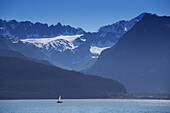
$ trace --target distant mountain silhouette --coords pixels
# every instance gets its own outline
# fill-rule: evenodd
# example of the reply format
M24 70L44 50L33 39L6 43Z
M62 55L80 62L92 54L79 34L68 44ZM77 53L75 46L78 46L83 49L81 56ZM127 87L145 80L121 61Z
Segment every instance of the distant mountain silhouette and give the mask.
M51 65L47 65L25 59L16 58L14 57L10 57L0 56L0 99L19 99L28 98L57 98L60 94L64 98L102 98L109 97L110 92L111 93L126 93L126 90L124 86L118 82L110 79L101 78L101 77L85 75L81 73L73 71L70 71L58 68Z
M29 38L49 37L53 37L58 35L75 34L81 34L85 32L83 29L79 28L75 29L77 28L72 27L69 25L62 25L61 23L55 24L57 25L53 25L47 26L49 25L45 24L39 22L33 23L29 21L23 21L19 22L15 20L12 20L8 21L0 19L0 27L1 27L0 31L0 35L6 35L15 39L23 39L31 37Z
M128 91L137 92L170 92L170 36L170 17L165 17L167 16L160 17L156 15L145 14L141 20L119 40L117 44L111 48L103 51L97 62L90 68L85 71L91 74L96 74L105 77L112 78L121 82L126 86Z

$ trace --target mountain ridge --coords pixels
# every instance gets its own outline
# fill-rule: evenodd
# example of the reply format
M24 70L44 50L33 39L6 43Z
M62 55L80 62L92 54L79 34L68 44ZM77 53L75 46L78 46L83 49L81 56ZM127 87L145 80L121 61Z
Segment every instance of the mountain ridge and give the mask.
M54 25L49 25L45 23L43 23L37 22L33 23L29 21L19 21L21 22L14 20L10 20L8 21L0 19L0 34L2 35L6 35L11 37L15 39L20 39L31 38L48 37L52 37L60 35L69 34L81 34L85 32L84 30L80 28L76 28L72 27L69 25L63 25L59 22L58 24Z
M169 86L170 74L169 69L170 65L169 62L170 60L168 56L170 56L169 48L170 38L170 26L169 28L170 20L170 16L164 16L160 17L156 15L145 15L139 23L135 24L133 28L126 33L118 42L115 46L107 50L103 51L98 60L92 67L86 70L87 73L93 74L97 74L97 75L115 79L121 82L126 86L128 91L135 92L169 92L170 90L168 87Z
M24 37L22 36L26 36L27 32L23 31L25 33L21 34L17 34L18 31L14 32L12 28L13 24L15 25L14 23L19 23L19 22L12 20L15 22L12 24L8 23L10 21L6 22L0 21L0 28L5 28L2 26L7 26L12 33L16 33L18 37L19 35L21 39L21 37L24 38L19 40L29 47L26 48L36 48L35 51L30 54L23 52L23 50L19 51L27 56L36 58L38 59L42 59L47 60L53 64L54 65L67 69L80 71L85 69L89 67L95 63L97 59L100 55L103 50L110 48L115 45L122 36L127 32L137 23L141 20L144 15L149 14L147 13L143 13L138 16L128 21L121 21L108 25L99 28L98 32L86 32L78 27L76 31L75 28L66 26L62 26L60 22L56 26L56 28L54 24L51 28L48 25L39 23L35 24L32 23L31 25L35 29L31 30L28 24L31 24L27 21L26 20L27 25L22 25L25 23L23 22L20 23L20 27L18 29L21 27L23 29L28 29L29 33L33 33L33 35L28 35L28 37ZM47 32L42 32L48 27L53 30L50 32L54 32L54 34L52 35L47 36L42 35L45 33L47 34L49 33L48 29ZM59 38L55 40L45 44L41 43L41 39L44 40L50 40L51 38L55 39L57 37ZM70 38L73 37L77 37L75 36L80 35L82 36L76 38L72 41L68 41L67 39L60 38L62 37L66 37ZM0 35L4 35L5 30L1 29L0 30ZM39 56L35 54L36 55L32 54L36 52L37 50L39 54L40 53L41 53L41 57L39 58ZM36 42L37 38L39 38L39 42ZM15 42L17 45L17 40ZM8 42L11 43L15 43L13 42ZM42 34L41 36L38 34ZM40 31L40 33L37 32ZM7 40L6 43L8 43ZM40 26L42 27L37 27ZM64 32L67 31L69 32Z

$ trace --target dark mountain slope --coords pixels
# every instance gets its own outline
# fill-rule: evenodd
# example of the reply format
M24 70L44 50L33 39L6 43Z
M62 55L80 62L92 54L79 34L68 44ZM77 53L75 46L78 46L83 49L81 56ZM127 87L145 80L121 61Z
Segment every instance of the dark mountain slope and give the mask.
M0 99L19 98L56 98L60 95L62 95L64 99L65 98L100 98L109 97L110 92L111 93L126 93L126 91L125 87L121 84L113 80L109 79L105 79L100 77L92 76L88 76L78 72L65 70L52 66L50 66L35 62L27 60L17 58L0 56Z
M3 49L0 49L0 56L14 57L19 58L26 59L27 57L23 55L23 54L16 51L7 50Z
M36 62L42 63L48 65L53 65L51 64L47 61L45 60L41 60L28 57L24 56L23 54L16 51L13 51L4 49L0 49L0 56L12 57L24 59L30 60Z
M86 71L89 73L94 74L115 79L121 82L126 86L129 91L140 92L170 92L170 36L170 17L159 17L155 15L146 14L141 21L140 21L129 31L124 35L114 47L103 52L96 63L91 68Z
M33 45L28 46L26 45L22 42L18 40L13 39L7 36L0 35L0 49L4 49L9 50L16 51L23 54L23 55L34 58L42 59L46 59L46 57L42 51L38 48Z

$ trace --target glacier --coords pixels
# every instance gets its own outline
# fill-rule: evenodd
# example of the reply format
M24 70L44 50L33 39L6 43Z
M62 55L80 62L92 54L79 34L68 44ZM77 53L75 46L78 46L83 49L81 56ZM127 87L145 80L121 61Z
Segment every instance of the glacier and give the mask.
M61 52L62 52L68 49L72 50L78 47L79 46L74 45L74 43L73 43L75 40L76 39L84 35L82 34L78 35L61 35L56 37L48 38L33 38L21 39L20 41L24 42L22 43L32 44L40 48L45 48L47 50L52 49L57 50ZM63 47L63 50L59 50L58 47Z

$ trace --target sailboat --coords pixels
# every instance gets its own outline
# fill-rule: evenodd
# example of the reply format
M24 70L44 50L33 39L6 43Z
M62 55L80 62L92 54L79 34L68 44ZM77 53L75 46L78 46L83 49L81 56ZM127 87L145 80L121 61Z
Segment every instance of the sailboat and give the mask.
M62 103L64 101L61 101L61 96L59 96L59 101L58 99L57 103Z

